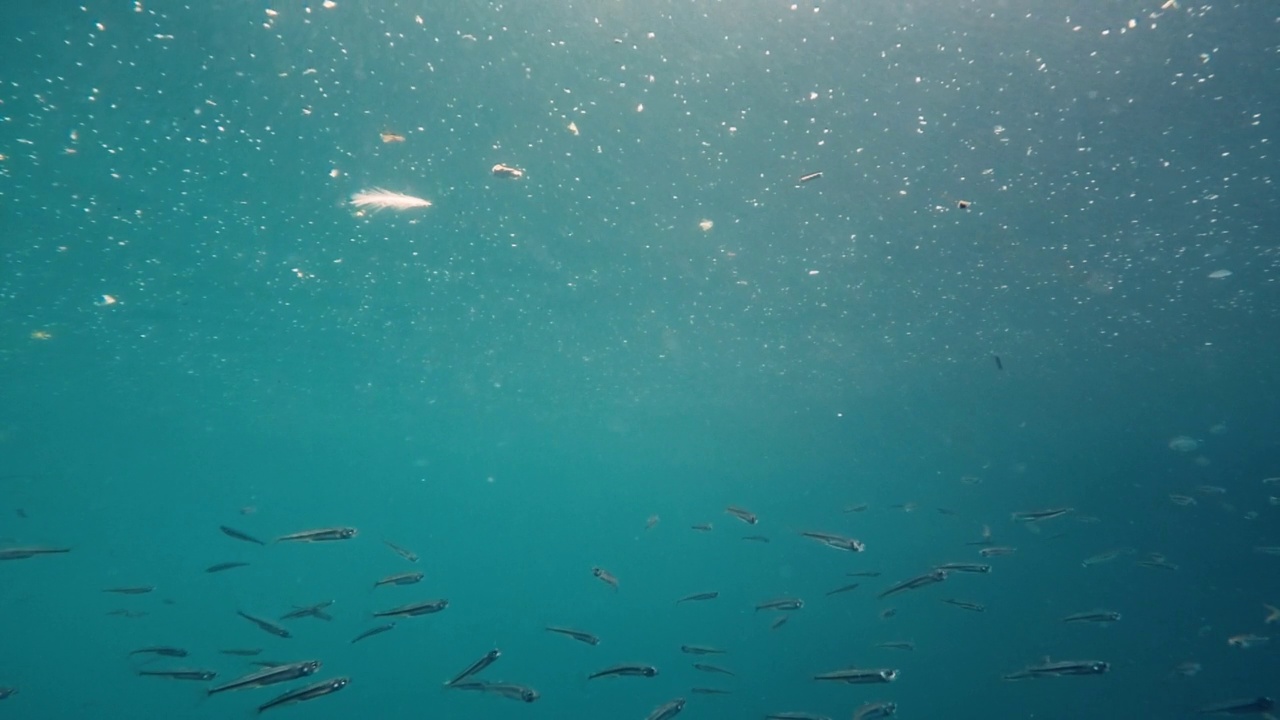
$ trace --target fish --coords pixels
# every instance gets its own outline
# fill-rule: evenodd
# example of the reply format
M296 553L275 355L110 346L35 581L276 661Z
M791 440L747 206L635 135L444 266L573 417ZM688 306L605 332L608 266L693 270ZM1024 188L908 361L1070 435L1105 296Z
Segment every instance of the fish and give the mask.
M763 602L755 606L755 611L766 610L780 610L785 611L798 610L804 608L804 600L797 598L780 598Z
M709 655L726 654L725 650L713 647L694 645L681 645L680 649L682 653L694 655Z
M152 654L167 657L187 657L188 651L184 649L168 646L154 646L152 647L147 647L134 650L129 653L130 656L141 654Z
M149 613L145 611L134 611L126 609L116 609L107 612L107 615L112 616L119 616L132 619L144 617L148 615Z
M1228 645L1241 649L1250 649L1265 646L1269 644L1270 638L1266 636L1261 636L1251 633L1246 634L1241 634L1230 637L1227 641Z
M944 581L948 576L947 571L935 569L927 573L905 580L894 585L881 592L877 597L882 599L898 593L915 589Z
M882 573L878 571L863 571L861 572L847 572L845 576L858 577L879 577Z
M383 543L399 556L408 561L413 563L417 563L419 559L417 554L402 547L394 543L384 539Z
M392 630L395 626L394 622L372 628L363 632L351 640L351 644L356 644L355 643L373 636L379 634Z
M18 688L12 687L0 687L0 701L11 697L19 692Z
M596 672L588 676L588 680L606 677L621 677L625 676L638 677L653 677L658 675L658 669L654 666L638 664L625 664L610 667Z
M863 705L856 709L853 715L853 720L876 720L883 718L894 716L896 713L897 707L896 703L890 702L871 702Z
M320 668L321 662L317 660L310 660L276 665L272 665L265 668L243 676L223 685L212 688L207 691L208 696L222 692L268 685L295 680L312 675Z
M249 615L240 610L236 610L237 614L241 617L253 623L264 631L282 638L288 639L292 637L291 633L286 629L269 621Z
M750 541L766 543L770 543L770 539L766 536L760 535L749 535L747 536L743 536L742 540Z
M260 545L265 545L265 542L248 534L228 526L222 525L219 529L227 536L243 541Z
M352 194L349 202L362 211L367 209L376 212L387 209L392 209L401 211L413 209L428 208L432 206L431 201L406 194L375 187Z
M656 514L649 517L646 521L646 525L645 527L646 531L653 528L655 526L660 522L660 517Z
M467 678L477 674L481 672L499 659L501 655L501 651L496 648L489 651L483 656L471 664L459 673L452 679L445 683L446 686L456 686Z
M305 617L314 617L323 620L330 621L333 617L322 611L334 604L334 600L320 602L313 605L303 607L295 606L293 610L280 617L281 620L295 619Z
M279 537L274 542L288 542L292 541L309 542L321 542L347 540L355 537L358 533L357 528L347 527L334 527L302 531Z
M956 606L969 611L978 612L985 612L985 606L981 604L953 598L943 598L942 602Z
M619 583L616 577L606 570L595 565L592 569L592 574L606 584L610 586L616 591L619 589Z
M341 677L322 681L284 693L258 707L259 713L278 706L311 700L331 694L345 688L349 683L349 678Z
M732 694L732 691L717 688L699 687L694 687L689 690L694 694L713 695L723 695Z
M35 556L55 554L62 554L70 552L71 548L45 547L12 547L0 549L0 561L28 559Z
M1032 678L1097 675L1108 673L1111 667L1108 662L1091 660L1077 661L1053 661L1046 657L1043 663L1025 668L1002 676L1006 680L1016 680Z
M1280 608L1264 603L1263 606L1267 613L1266 617L1264 619L1264 624L1271 624L1280 621Z
M860 586L860 583L854 583L850 584L847 584L827 592L825 595L830 596L854 590Z
M814 539L832 548L853 552L861 552L865 550L865 544L856 539L850 538L828 533L806 531L801 533L802 536Z
M1118 622L1122 616L1120 612L1105 610L1094 611L1077 613L1066 616L1063 620L1064 623L1078 622L1097 623L1105 624L1113 622Z
M105 593L109 593L129 595L136 595L147 594L153 592L155 588L154 586L135 586L131 587L121 587L107 588L102 591Z
M528 687L506 683L477 681L461 682L452 686L454 689L479 691L525 702L530 704L540 698L540 694L535 690Z
M771 630L777 630L789 621L789 615L780 615L771 622L770 627Z
M646 718L646 720L669 720L680 713L683 709L686 703L685 699L681 697L667 702L654 709Z
M800 176L797 181L798 184L803 184L822 177L824 172L816 171Z
M749 511L742 508L730 505L732 506L727 506L725 512L737 518L746 524L753 525L757 524L758 520L757 516Z
M382 611L374 612L374 617L394 617L398 616L413 617L437 613L447 608L448 604L448 599L437 599L413 603Z
M1169 494L1168 499L1176 505L1185 507L1189 506L1193 506L1197 504L1197 500L1193 497L1180 494Z
M1075 508L1067 507L1056 508L1028 511L1021 511L1012 513L1012 520L1015 522L1028 523L1039 522L1063 516L1073 511Z
M675 604L680 604L686 602L691 602L712 600L717 598L719 594L718 591L711 591L692 594L678 599Z
M693 667L698 670L705 672L716 674L723 674L731 676L737 676L733 672L721 667L709 664L701 663L694 663Z
M1122 555L1136 553L1135 549L1130 547L1116 548L1099 553L1083 560L1081 564L1084 568L1112 561Z
M896 669L879 668L875 669L847 668L813 676L813 680L828 681L837 681L852 684L876 684L894 682L897 678L900 672Z
M1003 364L1001 358L997 355L993 355L993 357L997 370L1004 370Z
M138 676L151 676L182 680L205 681L213 680L217 675L216 671L189 669L171 669L167 670L137 670Z
M949 572L954 572L984 574L991 572L991 566L987 564L973 563L953 562L935 566L934 570L941 570Z
M869 505L865 503L857 504L844 507L842 512L846 514L853 513L858 513L866 511L869 507Z
M219 653L233 656L250 657L259 655L263 650L259 648L253 648L251 649L223 649L219 650Z
M1256 553L1274 556L1280 556L1280 546L1255 546L1254 550Z
M1146 558L1135 563L1140 566L1155 569L1160 569L1170 571L1176 571L1180 569L1178 565L1168 562L1166 558L1162 554L1156 553L1150 553Z
M701 523L699 524L695 524L691 526L691 529L701 532L708 532L712 531L713 527L711 523Z
M215 573L246 566L250 564L246 562L223 562L210 566L204 570L207 573Z
M1207 705L1196 710L1197 714L1204 715L1229 715L1266 714L1276 706L1272 698L1265 696L1260 696L1255 698L1231 700Z
M915 651L915 645L913 642L905 641L890 641L877 644L875 647L887 649L891 649L907 651Z
M424 573L420 572L408 572L391 575L383 578L375 582L373 586L375 588L385 585L408 585L420 582L424 578Z
M600 641L598 637L590 633L563 627L549 626L544 630L569 637L580 642L593 646L598 645Z
M993 546L989 547L985 547L979 550L979 554L983 557L1005 556L1015 554L1017 549L1013 547L1005 546Z

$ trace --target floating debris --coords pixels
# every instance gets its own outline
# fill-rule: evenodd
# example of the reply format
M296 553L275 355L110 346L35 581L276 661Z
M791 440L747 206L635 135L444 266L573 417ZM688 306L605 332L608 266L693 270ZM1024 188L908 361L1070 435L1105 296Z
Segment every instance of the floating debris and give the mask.
M374 188L353 194L350 203L363 210L381 211L385 209L406 210L431 207L432 203L427 200L401 193L389 191L379 188Z

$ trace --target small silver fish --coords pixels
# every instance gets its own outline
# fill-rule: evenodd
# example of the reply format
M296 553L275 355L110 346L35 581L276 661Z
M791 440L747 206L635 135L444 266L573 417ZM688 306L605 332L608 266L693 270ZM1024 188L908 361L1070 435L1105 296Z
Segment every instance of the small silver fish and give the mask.
M386 585L408 585L420 582L424 578L424 573L420 572L406 572L387 576L379 580L374 583L374 588Z
M349 683L349 678L341 677L322 681L284 693L258 707L259 713L278 706L311 700L331 694L345 688Z
M802 609L804 606L804 600L797 598L780 598L763 602L754 607L756 611L765 610L774 610L789 611Z
M533 689L528 687L506 683L477 681L468 681L452 685L454 689L479 691L529 703L536 701L540 697L540 693Z
M1099 611L1082 612L1066 616L1062 621L1066 623L1077 622L1097 623L1104 624L1114 622L1118 622L1122 616L1120 612L1105 610L1097 610Z
M445 683L446 686L456 686L467 678L477 674L481 672L499 659L501 655L500 649L494 648L459 673L452 679Z
M304 542L323 542L345 540L355 537L358 533L357 528L347 527L334 527L302 531L279 537L275 542L289 542L293 541Z
M258 617L252 616L237 609L237 614L241 617L251 622L264 631L282 638L288 639L292 637L291 633L286 629L274 623Z
M1004 676L1004 680L1016 680L1034 678L1094 675L1106 674L1111 669L1108 662L1090 660L1082 661L1053 661L1047 658L1041 664L1027 667Z
M713 647L694 645L681 645L681 652L686 654L697 655L711 655L726 654L725 650Z
M1232 700L1206 705L1196 710L1197 714L1204 715L1233 715L1262 714L1266 717L1272 717L1268 714L1275 706L1274 700L1266 695L1253 698Z
M851 684L874 684L894 682L897 678L900 671L894 669L881 668L876 669L847 668L820 674L813 677L815 680L844 682Z
M137 670L138 676L147 676L162 677L180 680L209 681L215 678L217 674L215 671L190 669L172 669L168 670Z
M387 610L375 612L374 617L391 617L396 616L413 617L441 612L448 607L448 599L437 599L408 604Z
M598 645L600 641L598 637L590 633L563 627L550 626L545 628L548 631L566 636L592 646Z
M363 632L354 638L350 643L353 644L362 640L391 630L395 627L395 622L372 628Z
M642 677L655 677L658 673L657 668L649 665L629 664L625 664L607 668L589 675L588 679L595 679L605 677L621 677L625 676Z
M419 559L417 554L394 543L384 539L383 543L399 556L410 562L417 563Z
M209 695L227 691L257 687L290 681L309 676L315 673L321 665L320 661L312 660L270 666L241 677L226 684L208 690Z
M683 709L686 703L685 698L676 698L654 709L646 718L646 720L669 720L680 713Z

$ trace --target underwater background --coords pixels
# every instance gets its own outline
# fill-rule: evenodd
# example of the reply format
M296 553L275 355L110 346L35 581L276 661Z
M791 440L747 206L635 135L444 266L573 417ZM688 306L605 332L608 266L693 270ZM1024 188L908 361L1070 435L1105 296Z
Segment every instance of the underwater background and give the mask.
M1276 151L1280 101L1280 9L1266 2L890 2L722 0L458 2L138 2L10 3L0 41L0 552L0 657L1 718L250 718L261 704L315 680L350 677L343 691L270 710L273 717L645 718L678 697L689 720L800 712L840 719L895 710L898 718L1171 718L1280 692L1280 626L1268 606L1280 605L1280 200ZM267 662L323 661L305 682L205 695ZM442 685L494 647L502 656L477 678L536 689L536 703ZM353 644L382 611L438 597L449 606ZM1046 661L1106 661L1101 675L1004 679ZM351 196L377 187L431 202L424 209L357 209ZM947 562L987 563L990 573L950 572L942 584L876 597ZM813 676L849 667L898 669L893 683L847 684ZM356 527L349 541L273 543L291 532ZM656 666L657 676L587 680L589 674L626 662ZM192 667L218 673L212 683L137 674ZM1122 613L1117 623L1063 622L1068 615L1104 609ZM828 547L804 531L860 540L861 553ZM330 620L279 616L328 600ZM236 611L286 626L291 639L264 633ZM418 584L372 588L377 579L422 571ZM545 630L551 625L598 635L595 647ZM799 611L756 610L776 598L802 598ZM129 653L156 646L185 650L181 659ZM1012 513L1057 509L1062 516L1017 522ZM709 659L680 652L683 644L726 650Z

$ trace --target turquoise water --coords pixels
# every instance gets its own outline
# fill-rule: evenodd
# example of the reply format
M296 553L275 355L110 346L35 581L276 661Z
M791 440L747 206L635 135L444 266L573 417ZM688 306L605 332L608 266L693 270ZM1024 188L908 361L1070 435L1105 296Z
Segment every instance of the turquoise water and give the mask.
M298 683L204 697L208 683L136 676L138 669L208 668L222 684L254 668L219 649L262 648L261 660L324 662L314 679L350 677L342 692L269 712L278 717L643 718L664 702L684 696L683 720L802 711L844 719L866 702L894 701L899 718L1189 717L1212 702L1280 693L1279 645L1233 648L1230 636L1280 634L1263 605L1280 605L1280 559L1254 549L1280 546L1280 472L1275 331L1280 320L1276 9L1264 3L1182 7L1085 3L648 2L370 3L338 5L140 2L12 9L0 35L0 547L71 548L69 553L0 562L0 681L2 717L239 718ZM480 676L536 688L531 705L441 685L495 646L503 656ZM444 597L449 608L352 645L379 609ZM880 600L883 589L947 561L986 562L994 569ZM1110 662L1106 675L1006 681L1003 676L1048 658ZM282 620L294 637L277 639L236 616L237 610L267 618L330 599L332 619ZM432 201L430 208L358 213L350 196L374 186ZM899 669L895 683L869 686L817 683L813 675L852 666ZM271 545L276 536L333 525L359 528L348 542ZM625 661L656 665L658 677L586 681L588 674ZM806 600L779 629L756 604L787 595ZM810 530L859 538L866 552L844 553L799 535ZM1111 626L1063 624L1065 615L1104 607L1124 614ZM157 644L189 650L187 658L146 660L129 652ZM1058 507L1072 513L1025 527L1010 513ZM598 634L594 648L544 631L548 624ZM416 570L421 584L370 589L379 577ZM983 525L1011 556L980 558ZM683 644L726 648L712 659L681 654ZM224 536L223 524L269 542L265 547ZM1088 568L1081 562L1111 548L1132 551ZM760 520L748 527L724 509L748 507ZM618 576L617 592L591 575L596 565ZM414 565L388 550L385 539L419 554ZM677 598L710 590L719 598L676 606ZM494 176L495 163L523 169L520 180ZM737 675L708 675L691 664L708 661ZM983 604L983 613L944 604L944 597ZM1157 552L1177 570L1139 565ZM209 575L220 561L249 565ZM910 640L913 652L875 647Z

